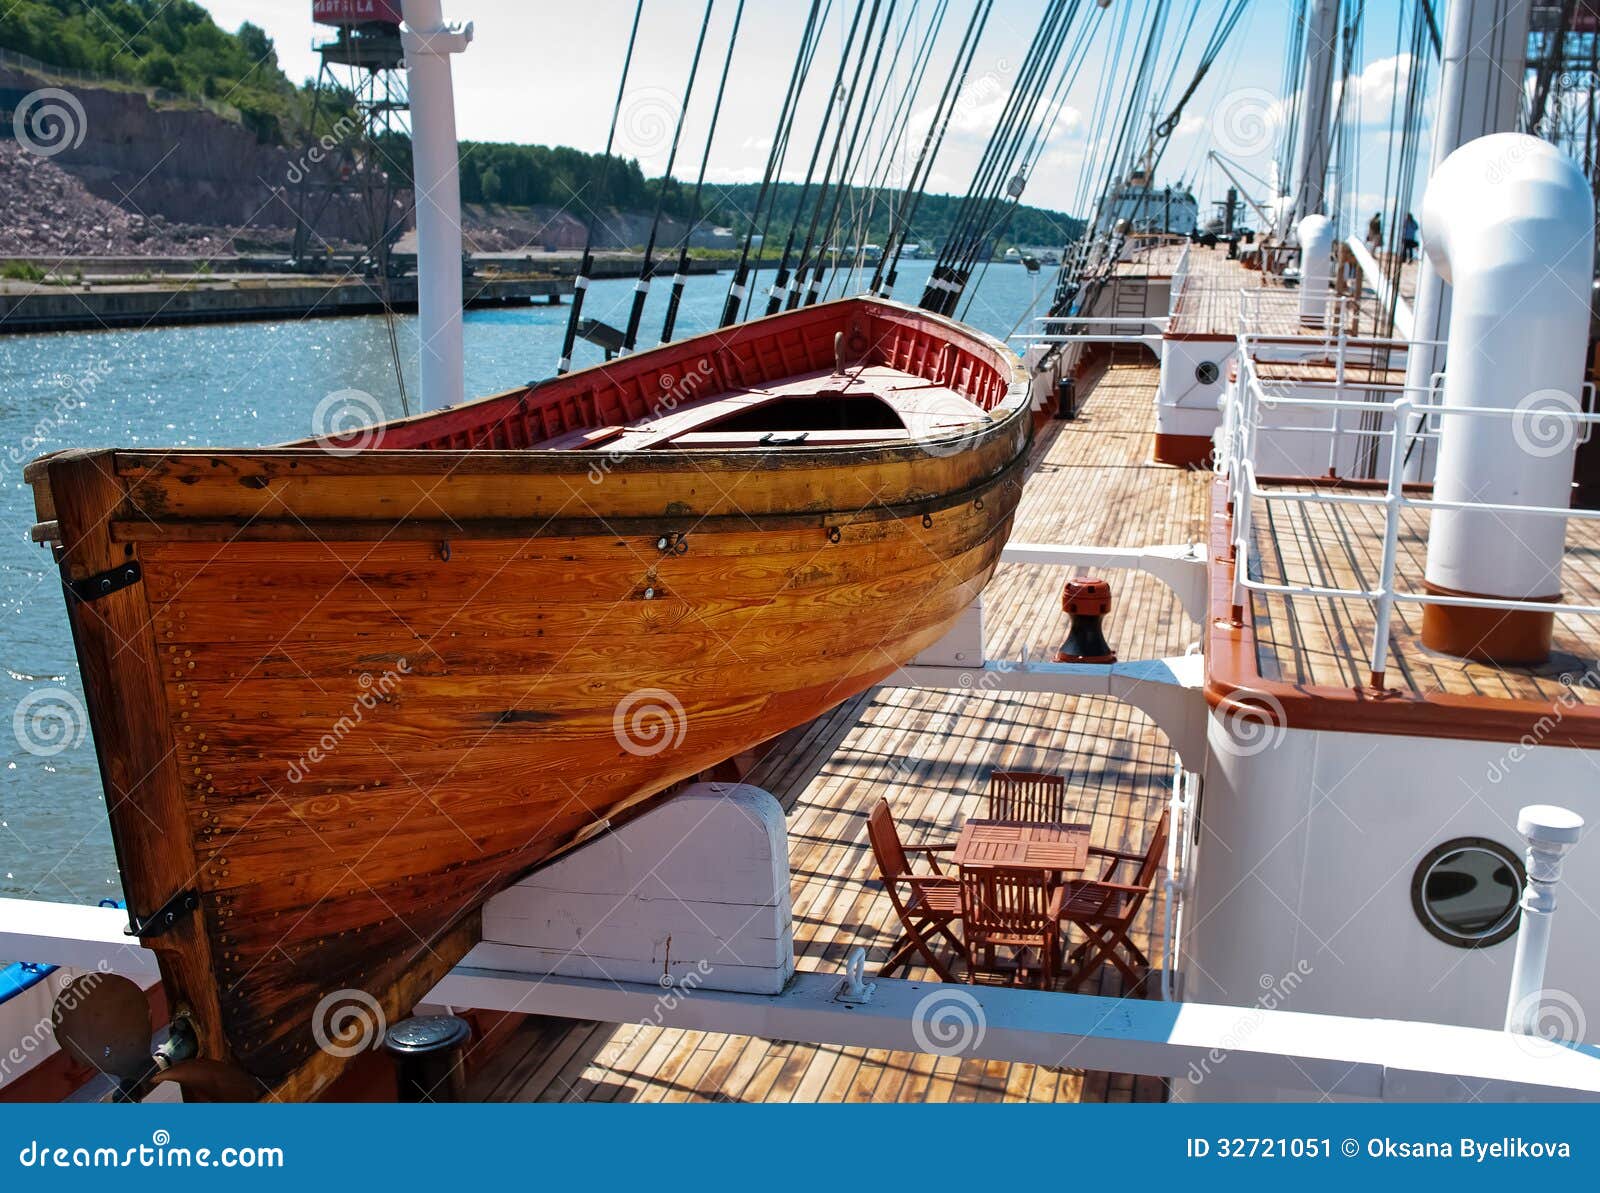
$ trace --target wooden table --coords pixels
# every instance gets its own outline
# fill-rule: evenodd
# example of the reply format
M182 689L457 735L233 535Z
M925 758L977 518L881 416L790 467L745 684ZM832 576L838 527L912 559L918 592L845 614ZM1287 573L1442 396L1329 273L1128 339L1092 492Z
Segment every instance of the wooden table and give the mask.
M1014 821L970 819L963 826L951 859L960 867L980 867L1034 868L1056 872L1081 872L1087 865L1091 826Z

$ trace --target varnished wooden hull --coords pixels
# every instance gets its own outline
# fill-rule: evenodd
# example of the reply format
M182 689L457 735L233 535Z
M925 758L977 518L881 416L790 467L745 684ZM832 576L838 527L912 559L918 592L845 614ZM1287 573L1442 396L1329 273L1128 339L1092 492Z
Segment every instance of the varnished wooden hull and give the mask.
M988 426L952 443L748 452L654 452L610 459L602 452L375 450L347 456L305 447L239 452L67 453L48 459L40 506L55 518L68 582L138 564L139 580L95 599L69 601L129 907L146 916L184 890L196 891L200 906L146 941L159 952L171 1003L195 1025L203 1055L235 1063L275 1096L311 1096L343 1063L317 1044L314 1009L325 996L357 989L401 1017L475 939L475 911L493 891L647 797L812 717L882 678L940 636L982 589L998 560L1018 498L1029 423L1026 401L1009 403Z

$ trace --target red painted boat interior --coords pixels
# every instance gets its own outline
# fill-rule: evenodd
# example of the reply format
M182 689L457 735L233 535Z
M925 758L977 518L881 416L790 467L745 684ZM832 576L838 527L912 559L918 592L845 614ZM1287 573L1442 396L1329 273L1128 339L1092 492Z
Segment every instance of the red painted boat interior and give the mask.
M834 397L826 383L842 359L848 372L864 366L884 366L951 390L984 411L995 408L1007 395L1010 375L1005 353L995 343L920 311L874 300L852 299L810 307L699 336L520 389L384 425L374 440L369 429L348 436L372 448L434 450L512 450L542 447L576 449L601 447L622 434L623 429L716 397L789 382L783 394L789 418L804 409L795 403L794 378L819 373L817 397ZM760 430L759 420L736 428ZM775 423L770 430L791 429Z

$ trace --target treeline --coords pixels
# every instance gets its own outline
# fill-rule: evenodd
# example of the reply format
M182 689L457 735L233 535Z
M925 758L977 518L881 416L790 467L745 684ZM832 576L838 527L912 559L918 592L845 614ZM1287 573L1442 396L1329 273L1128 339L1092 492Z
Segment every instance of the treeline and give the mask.
M245 123L264 141L279 142L298 134L309 114L309 97L281 71L272 41L260 27L245 22L236 34L223 31L201 5L190 0L7 0L0 4L0 45L53 65L86 71L143 86L223 100L239 110Z
M653 211L663 183L660 178L646 178L636 161L614 161L607 167L603 156L568 148L509 144L462 142L461 183L463 201L472 203L564 207L581 216L585 210ZM899 192L854 188L840 200L834 240L882 242L887 238ZM1081 234L1082 221L1058 211L1019 205L997 239L998 244L1063 245ZM708 184L703 191L701 219L708 224L730 227L740 236L748 231L759 188L756 184ZM793 224L801 240L809 229L818 190L812 188L802 209L800 184L783 183L769 197L770 217L763 219L769 238L784 239ZM959 214L960 197L927 194L918 206L910 237L926 246L938 246L951 234ZM692 216L693 184L668 180L662 210L680 221ZM820 214L819 239L834 211L831 190Z
M86 71L144 86L226 100L263 141L292 145L310 136L311 89L294 85L282 71L271 38L248 21L234 34L221 29L202 6L192 0L0 0L0 45L57 66ZM463 141L461 159L461 193L466 202L602 210L653 211L660 195L665 213L681 221L691 216L693 182L647 178L636 161L615 161L607 168L602 155L569 148ZM835 241L882 241L887 238L897 192L855 189L842 201ZM1062 245L1079 233L1082 222L1059 212L1021 205L996 244ZM706 186L702 219L744 234L749 228L757 185ZM958 215L959 197L928 195L919 204L910 237L930 248L949 237ZM780 241L797 222L801 239L810 223L815 190L801 211L799 184L778 185L764 229ZM407 172L410 146L400 137L379 147L391 167ZM332 120L349 104L347 98L326 108L319 124Z

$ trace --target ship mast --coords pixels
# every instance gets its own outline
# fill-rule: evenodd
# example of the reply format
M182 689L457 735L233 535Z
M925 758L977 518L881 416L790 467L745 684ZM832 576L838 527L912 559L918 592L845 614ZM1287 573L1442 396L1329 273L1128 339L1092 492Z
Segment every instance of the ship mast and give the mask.
M403 0L403 40L412 108L412 152L418 240L418 290L422 407L435 409L460 402L463 396L462 279L462 247L458 152L450 55L464 51L474 35L472 24L445 24L441 0Z
M1293 230L1306 215L1326 214L1326 180L1330 155L1332 83L1338 42L1340 0L1311 0L1306 21L1303 83L1299 108L1300 118L1294 200L1288 227Z

